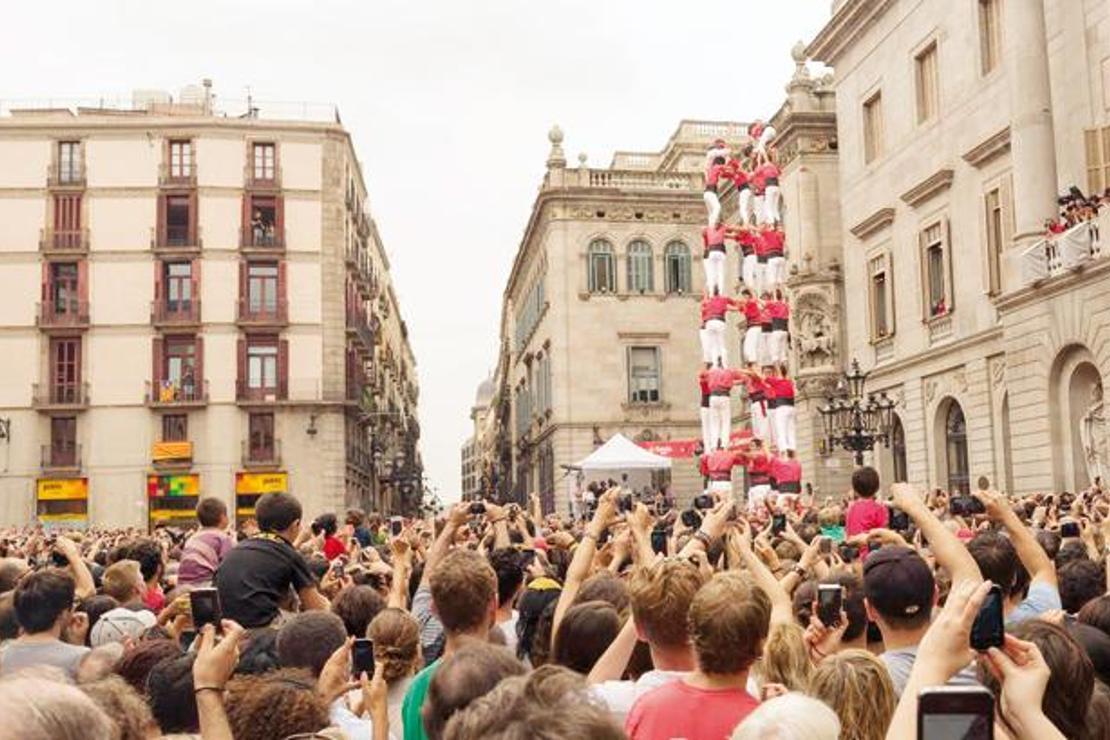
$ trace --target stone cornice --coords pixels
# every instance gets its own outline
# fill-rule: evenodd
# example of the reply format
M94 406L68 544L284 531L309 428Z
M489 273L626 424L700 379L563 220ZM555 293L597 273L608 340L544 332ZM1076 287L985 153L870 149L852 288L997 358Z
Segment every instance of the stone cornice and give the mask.
M844 4L821 30L805 50L806 57L835 67L837 60L846 48L880 18L894 0L847 0Z
M881 229L889 225L893 222L895 215L895 209L892 207L884 207L876 211L866 218L849 229L852 234L859 239L864 239Z
M902 194L900 198L910 206L915 208L951 186L954 176L954 171L950 168L943 168L929 176Z
M999 156L1010 150L1010 127L1009 125L976 145L961 156L965 161L976 168L980 168Z
M870 369L868 373L868 379L873 381L888 377L911 367L916 377L934 373L927 372L925 367L928 363L945 358L966 348L977 345L985 345L1002 339L1003 327L998 325L950 343L944 343L923 351L902 358L892 363L877 366ZM993 350L983 352L982 357L994 354ZM944 368L934 372L943 372L949 368Z

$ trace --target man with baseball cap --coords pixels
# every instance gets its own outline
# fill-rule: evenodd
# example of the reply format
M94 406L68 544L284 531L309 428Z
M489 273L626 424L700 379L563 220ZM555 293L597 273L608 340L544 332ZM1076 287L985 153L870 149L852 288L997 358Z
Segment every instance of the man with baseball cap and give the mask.
M877 623L882 634L885 652L879 656L889 671L896 693L900 696L908 680L916 657L918 645L929 628L938 593L932 568L915 549L907 547L889 546L872 552L864 563L865 608L869 619ZM947 569L954 583L965 580L981 582L982 578L975 561L960 542L929 509L914 489L907 484L894 484L891 489L894 504L911 518L929 543L938 566ZM973 666L969 666L949 681L951 685L977 685Z

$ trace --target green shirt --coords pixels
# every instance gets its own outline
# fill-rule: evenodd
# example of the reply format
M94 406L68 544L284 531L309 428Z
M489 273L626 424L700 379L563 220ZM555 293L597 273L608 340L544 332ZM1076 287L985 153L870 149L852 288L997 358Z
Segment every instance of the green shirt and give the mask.
M402 711L404 729L403 740L428 740L422 721L422 710L431 681L441 661L437 660L425 668L416 675L409 687L403 700Z
M824 536L830 537L834 543L840 543L844 541L845 537L845 528L841 525L837 525L833 526L821 526L821 534Z

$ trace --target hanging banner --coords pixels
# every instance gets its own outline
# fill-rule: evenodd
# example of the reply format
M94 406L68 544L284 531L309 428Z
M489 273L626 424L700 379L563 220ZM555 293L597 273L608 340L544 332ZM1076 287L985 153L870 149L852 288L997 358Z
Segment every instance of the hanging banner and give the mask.
M693 458L695 454L695 449L702 440L696 439L676 440L638 442L639 446L655 454L673 459L680 459ZM751 436L750 429L744 429L733 431L730 436L730 449L739 450L745 449Z
M52 500L84 500L88 498L88 483L87 478L76 478L72 479L41 479L37 481L37 497L39 501Z
M279 493L288 491L288 476L286 472L266 473L245 473L241 472L236 474L235 490L237 494L254 494Z
M188 441L177 441L175 442L159 442L153 443L151 455L153 462L186 462L192 460L193 449L192 442Z
M176 475L149 475L147 481L147 492L148 498L197 496L199 492L199 474L180 474Z

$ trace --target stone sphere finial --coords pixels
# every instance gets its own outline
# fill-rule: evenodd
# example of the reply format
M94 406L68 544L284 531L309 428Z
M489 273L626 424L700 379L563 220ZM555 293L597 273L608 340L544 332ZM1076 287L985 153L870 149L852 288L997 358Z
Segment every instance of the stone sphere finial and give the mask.
M561 145L564 135L562 130L557 124L552 126L548 134L549 141L551 142L551 149L547 161L547 165L549 169L555 168L557 169L566 167L566 159Z
M562 143L564 138L564 134L561 128L556 124L549 130L548 137L550 142L554 145L558 145Z
M798 64L804 63L806 60L806 45L802 40L798 40L791 50L791 55L794 62Z
M588 158L587 154L584 152L579 153L577 158L580 166L585 166L587 162Z

